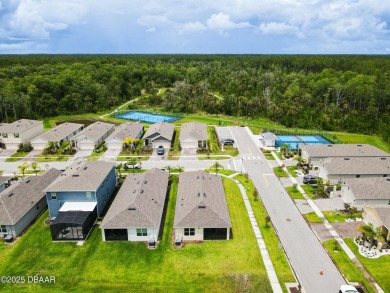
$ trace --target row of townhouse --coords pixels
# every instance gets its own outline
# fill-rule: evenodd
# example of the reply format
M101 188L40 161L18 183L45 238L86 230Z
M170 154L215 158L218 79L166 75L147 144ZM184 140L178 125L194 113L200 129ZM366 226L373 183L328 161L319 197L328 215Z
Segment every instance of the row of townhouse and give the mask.
M164 122L152 124L144 135L144 124L138 123L125 123L115 127L114 124L98 121L84 128L84 125L76 123L65 122L46 132L44 132L42 121L22 119L11 123L4 123L0 124L0 147L15 150L21 144L31 143L33 148L39 150L43 150L49 143L53 143L59 146L64 142L71 141L78 149L89 150L95 149L105 142L108 149L121 149L123 142L126 138L138 139L144 136L145 144L154 148L161 146L165 148L171 148L175 134L175 129L174 125ZM181 127L180 142L181 148L202 148L206 147L208 138L207 128L205 124L196 122L184 123Z
M334 184L341 184L341 190L340 195L344 202L349 204L359 210L363 210L363 218L367 223L372 223L374 227L381 227L387 235L387 240L390 240L390 154L368 144L337 144L333 145L300 145L301 156L305 159L312 165L314 169L318 169L318 175Z
M12 236L17 237L48 207L51 221L50 230L53 241L82 241L87 238L98 218L102 216L108 205L117 185L114 163L98 161L80 161L73 164L63 172L52 168L41 175L27 177L12 184L0 193L0 237ZM169 193L169 174L165 171L154 168L144 173L128 175L118 192L100 226L104 241L124 240L129 241L157 241L160 237L165 217L164 213ZM229 239L230 235L231 224L221 177L201 171L180 173L174 223L176 238L181 241L196 240ZM9 178L3 178L2 182Z

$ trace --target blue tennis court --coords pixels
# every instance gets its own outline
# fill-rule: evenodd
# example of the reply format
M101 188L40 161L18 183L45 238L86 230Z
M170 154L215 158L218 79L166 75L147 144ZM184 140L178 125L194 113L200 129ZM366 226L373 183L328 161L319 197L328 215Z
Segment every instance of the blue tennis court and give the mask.
M284 144L289 144L292 149L298 149L300 143L301 144L309 145L318 144L330 144L332 143L320 135L277 135L278 138L275 143L276 147L280 147Z
M125 113L114 116L116 118L137 121L150 123L165 122L169 123L172 122L176 121L180 119L180 117L160 114L155 114L143 112L133 111Z

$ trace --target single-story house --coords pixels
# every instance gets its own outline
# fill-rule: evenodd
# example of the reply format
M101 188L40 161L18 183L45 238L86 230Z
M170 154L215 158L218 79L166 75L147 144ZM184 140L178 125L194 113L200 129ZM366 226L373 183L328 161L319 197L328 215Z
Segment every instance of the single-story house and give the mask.
M76 147L82 150L92 150L97 148L103 144L105 140L114 130L114 124L99 121L90 125L78 134L71 139L74 141Z
M220 176L210 174L203 171L195 171L193 172L185 172L180 174L174 221L174 226L176 239L187 240L229 240L230 236L231 223L223 185L222 180Z
M1 192L5 189L10 186L12 177L8 176L4 176L0 175L0 192Z
M20 144L30 143L31 140L44 132L43 126L43 122L41 121L24 119L20 119L11 123L0 123L0 146L6 149L17 150Z
M38 176L32 176L26 177L15 182L0 193L0 237L11 236L16 237L19 235L46 209L47 205L44 189L56 179L62 172L53 168Z
M155 242L160 238L161 224L167 196L168 188L168 181L169 173L160 169L154 168L144 173L130 174L127 176L102 222L100 226L102 233L103 241L113 241L117 240L134 241L148 241Z
M342 199L347 203L351 204L351 206L361 209L364 207L390 207L390 177L369 177L367 178L345 178L342 184L341 191Z
M69 167L49 186L45 190L50 216L52 222L50 227L53 240L85 240L92 228L97 218L101 216L115 188L116 184L115 163L100 161L77 161Z
M278 139L278 137L274 134L270 132L260 133L260 139L264 147L275 147L275 144Z
M364 207L363 212L363 220L368 224L372 224L374 229L380 227L383 233L387 235L386 240L389 241L390 239L390 208L382 208Z
M146 132L143 139L145 140L145 145L151 146L153 148L157 148L161 145L165 148L170 148L173 142L174 138L175 128L174 130L174 125L164 122L160 122L158 123L152 124Z
M192 149L205 148L207 145L208 136L206 124L197 122L189 122L181 125L180 135L179 139L181 148L184 149L188 148Z
M317 167L323 163L329 162L331 158L358 157L373 157L371 158L380 157L390 157L390 155L384 151L374 146L367 144L321 144L311 145L299 144L299 150L301 157L315 167Z
M122 124L115 128L115 129L105 140L107 148L112 150L114 149L118 150L122 149L123 142L127 138L137 139L141 138L144 132L144 124L140 123L129 123L131 122Z
M41 150L45 149L48 145L49 142L57 143L55 144L60 148L61 143L65 142L70 141L70 139L83 130L84 126L83 124L65 122L31 140L31 144L34 149Z
M390 157L345 157L343 158L337 157L335 158L331 158L330 161L323 163L319 166L319 176L325 179L329 180L333 183L342 182L345 178L376 177L390 177Z

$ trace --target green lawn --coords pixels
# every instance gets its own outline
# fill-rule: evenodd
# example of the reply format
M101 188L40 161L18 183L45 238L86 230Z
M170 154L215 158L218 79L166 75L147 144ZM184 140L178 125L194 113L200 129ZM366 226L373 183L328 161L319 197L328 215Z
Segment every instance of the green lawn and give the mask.
M72 156L66 156L62 155L58 156L57 155L51 156L53 155L48 155L44 157L38 157L36 158L36 162L49 162L62 161L66 161Z
M311 184L302 184L301 186L305 192L308 196L309 198L314 199L314 193L313 195L314 190L318 187Z
M385 256L375 259L371 259L361 256L358 251L358 247L354 243L353 238L348 238L343 241L348 245L364 266L368 272L372 275L375 280L384 291L385 292L390 292L390 280L389 276L390 268L390 255Z
M231 218L233 239L226 241L210 241L194 244L186 244L183 249L178 250L172 246L171 240L177 185L173 183L168 204L167 214L162 241L156 250L149 250L144 243L116 242L102 242L100 230L96 226L84 246L78 246L74 243L51 243L49 227L43 224L48 215L47 211L13 246L0 244L0 275L44 275L56 277L56 284L0 284L0 290L14 292L21 289L39 292L44 290L57 291L121 291L146 292L272 292L260 255L239 190L235 183L227 179L224 183Z
M287 166L287 168L290 174L294 177L298 177L298 176L295 171L296 170L298 170L298 167L296 166Z
M374 259L370 259L359 254L358 248L354 243L352 238L343 239L345 242L357 257L371 275L379 285L385 292L390 292L390 280L389 276L390 266L390 255L383 256L379 258Z
M320 217L314 212L309 212L311 213L304 214L304 216L307 220L308 222L313 223L323 223Z
M389 153L390 153L390 145L386 144L381 138L375 135L367 135L350 133L338 132L332 132L332 134L336 136L339 141L343 143L358 144L370 144L375 146Z
M274 167L273 169L275 174L276 174L277 177L288 177L287 173L280 167Z
M177 160L179 159L181 154L180 145L180 127L175 127L175 136L173 145L172 150L169 151L168 155L168 159L171 160Z
M295 278L288 263L285 255L279 246L279 240L271 224L267 228L265 219L267 215L267 213L260 199L255 200L253 196L254 185L250 179L247 179L245 175L241 174L234 177L235 179L239 180L246 190L248 195L249 200L257 222L260 229L269 254L273 265L275 269L278 279L284 292L287 292L284 283L295 282ZM258 191L261 193L261 190Z
M17 161L21 158L26 156L29 152L17 152L13 153L10 157L5 160L7 162L13 162Z
M218 174L221 174L229 176L230 175L237 173L236 171L229 170L219 169L218 172ZM203 171L211 173L215 173L215 169L206 169Z
M353 262L349 258L345 252L340 248L337 253L334 250L334 240L330 240L323 242L323 244L330 254L345 277L349 282L358 282L364 285L370 293L376 292L371 285L360 271Z
M330 223L341 222L346 222L344 221L348 218L351 218L351 214L338 211L339 212L331 211L324 211L321 213L323 213L325 217ZM359 212L352 215L353 218L362 218L362 212Z
M135 158L140 161L145 161L151 158L151 154L144 154L142 155L120 155L117 157L117 161L127 161L132 158Z
M286 189L290 196L294 199L305 199L304 197L296 187L292 186L288 187Z

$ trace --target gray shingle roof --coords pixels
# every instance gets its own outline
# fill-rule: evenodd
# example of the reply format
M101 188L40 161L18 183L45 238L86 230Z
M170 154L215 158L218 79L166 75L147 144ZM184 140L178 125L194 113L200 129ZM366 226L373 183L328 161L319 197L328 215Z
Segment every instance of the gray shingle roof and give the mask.
M331 159L331 161L324 164L326 170L329 175L335 174L348 175L360 174L361 175L381 175L390 174L390 157L354 157L340 158L336 157Z
M167 191L169 173L155 168L144 173L134 174L129 174L123 184L111 206L103 220L101 228L105 229L122 228L129 228L154 227L158 229L160 227Z
M144 125L141 123L132 123L128 122L130 123L125 123L120 125L106 138L106 142L107 142L113 139L117 139L122 141L126 138L136 138L136 137L143 129Z
M53 168L38 176L30 176L16 182L2 192L0 194L0 224L5 225L14 225L33 207L45 196L44 189L60 175L62 172Z
M376 217L380 219L380 220L387 229L390 229L390 208L379 208L365 207L364 210L370 213L376 214Z
M79 161L74 163L67 169L49 186L46 189L47 192L76 191L96 191L103 181L114 167L115 163L114 162L94 161Z
M92 141L96 141L100 139L101 137L112 129L114 128L114 124L98 121L94 123L85 128L84 130L75 136L76 140L80 139L85 138L91 139Z
M84 124L79 124L66 122L61 124L50 130L40 135L32 140L32 142L33 142L40 139L43 140L50 142L57 142L62 140L69 136L71 136L74 132L79 130L83 125Z
M42 121L33 120L25 119L21 119L10 123L1 123L0 126L0 132L3 133L21 133L31 128L37 126L35 125L43 124Z
M174 228L186 228L195 227L208 228L230 228L231 226L230 218L223 185L222 180L220 176L212 175L203 171L197 171L193 172L185 172L180 174L178 192L176 204L174 224Z
M365 178L348 178L344 179L345 183L350 187L356 199L390 199L390 177L367 177Z
M206 124L202 123L194 122L190 122L182 124L180 132L180 141L186 140L203 141L207 140L208 138L207 128Z
M157 134L170 141L172 140L174 132L174 125L164 122L160 122L158 123L152 124L146 132L144 136L144 138L149 138L149 137L154 135Z
M367 144L334 144L306 145L300 144L299 147L301 150L305 150L308 154L310 158L346 157L346 156L350 157L390 157L390 155L384 151L374 146Z
M274 134L270 132L264 132L266 133L261 133L260 136L265 140L278 140L278 137Z

